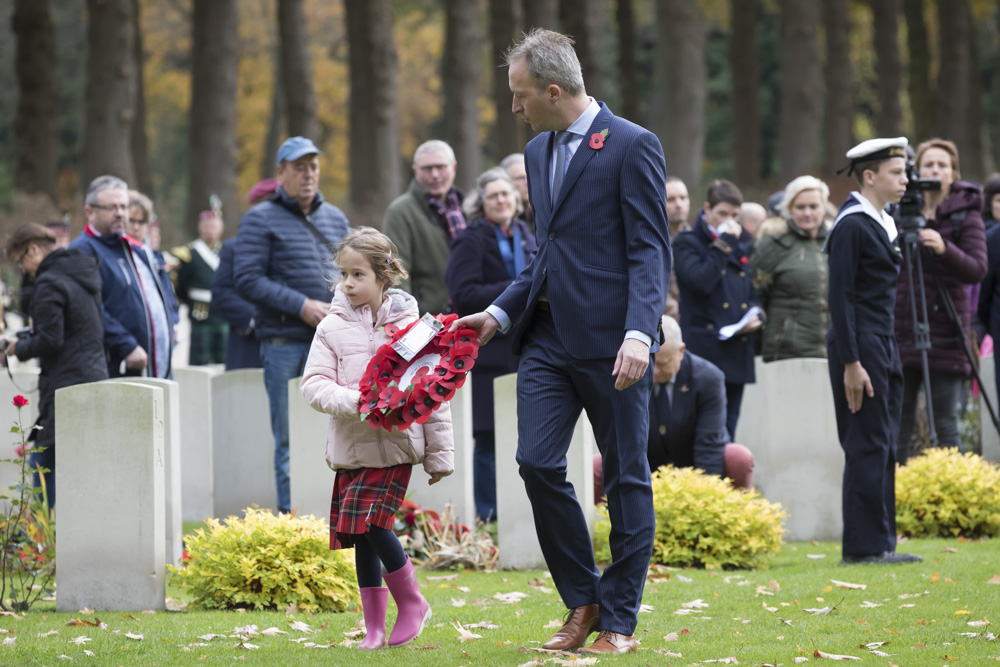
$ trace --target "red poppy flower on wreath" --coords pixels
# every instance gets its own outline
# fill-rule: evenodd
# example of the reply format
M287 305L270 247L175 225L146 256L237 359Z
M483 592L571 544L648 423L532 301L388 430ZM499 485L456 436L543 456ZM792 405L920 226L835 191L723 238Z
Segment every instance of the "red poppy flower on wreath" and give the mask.
M458 315L450 314L434 317L443 326L410 361L403 360L391 345L408 333L416 321L402 328L387 324L384 331L391 336L391 342L381 346L369 363L359 385L360 394L359 409L362 419L374 428L383 428L387 430L404 430L414 423L424 424L442 404L452 399L457 389L463 385L478 356L478 336L472 329L464 328L454 332L447 331Z
M19 408L27 406L29 403L28 399L22 395L16 395L13 399L12 403L14 406Z

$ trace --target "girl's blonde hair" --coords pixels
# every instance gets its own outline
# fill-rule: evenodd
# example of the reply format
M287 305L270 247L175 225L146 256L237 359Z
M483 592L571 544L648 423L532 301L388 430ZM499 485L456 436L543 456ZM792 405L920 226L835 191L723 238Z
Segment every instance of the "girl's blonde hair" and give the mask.
M374 228L368 227L360 227L349 232L340 244L335 260L339 267L341 255L345 249L349 249L365 257L369 262L377 280L388 287L394 287L409 275L399 259L397 248L390 238Z

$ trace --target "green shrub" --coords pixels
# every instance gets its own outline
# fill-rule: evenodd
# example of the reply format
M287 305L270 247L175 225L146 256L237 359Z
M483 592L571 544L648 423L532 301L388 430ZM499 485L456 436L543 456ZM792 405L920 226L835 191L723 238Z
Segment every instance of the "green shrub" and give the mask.
M656 528L652 561L663 565L704 567L708 569L725 568L765 568L771 557L780 551L783 531L782 523L785 513L780 505L767 502L758 493L738 490L715 475L707 475L694 469L665 466L654 472L652 483ZM601 506L594 539L596 559L600 562L611 562L611 555L608 541L610 528L606 507Z
M953 536L976 537L1000 535L1000 467L972 453L962 454L952 449L927 449L919 456L909 459L907 465L897 468L895 480L897 532L912 537Z
M180 568L169 566L179 584L192 597L191 608L210 609L245 607L259 609L284 609L291 604L308 611L344 611L355 607L358 601L357 584L353 549L333 551L329 550L329 532L323 521L312 516L298 517L287 515L274 516L270 511L248 508L243 519L231 516L221 523L216 519L206 519L206 528L200 528L186 539L187 560Z

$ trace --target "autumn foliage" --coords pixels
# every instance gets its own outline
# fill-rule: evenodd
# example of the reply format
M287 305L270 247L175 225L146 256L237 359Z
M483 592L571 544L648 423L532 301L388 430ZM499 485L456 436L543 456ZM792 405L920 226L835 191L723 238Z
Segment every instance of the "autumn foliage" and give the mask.
M694 469L665 466L653 473L652 483L656 528L652 562L665 565L703 567L709 569L766 568L770 560L781 548L785 512L780 504L768 502L757 493L738 490L718 477ZM611 562L611 556L608 539L610 528L606 506L601 506L594 536L595 555L598 562Z
M961 454L956 448L925 450L921 456L911 458L906 465L898 468L896 477L897 532L912 537L979 537L1000 535L1000 467L972 453Z
M330 551L328 529L323 521L312 516L274 515L270 511L248 508L243 519L231 516L222 522L212 518L206 520L205 527L186 537L188 559L181 567L169 566L179 584L191 598L190 607L200 609L221 609L246 608L283 610L292 605L307 611L344 612L358 604L357 584L353 550Z

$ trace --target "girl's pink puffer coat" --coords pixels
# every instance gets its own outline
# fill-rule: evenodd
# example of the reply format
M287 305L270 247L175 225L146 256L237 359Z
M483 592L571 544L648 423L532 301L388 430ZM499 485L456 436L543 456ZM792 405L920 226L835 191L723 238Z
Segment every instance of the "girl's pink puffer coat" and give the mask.
M398 289L388 289L373 326L370 307L354 308L338 286L327 315L317 328L301 382L301 393L315 410L331 415L326 450L326 461L332 469L382 468L402 464L423 464L426 472L453 473L454 449L450 407L447 403L437 410L424 425L414 424L404 431L376 430L360 419L358 405L360 398L359 383L370 360L380 346L391 340L384 330L387 323L402 327L418 318L417 302L412 296Z

